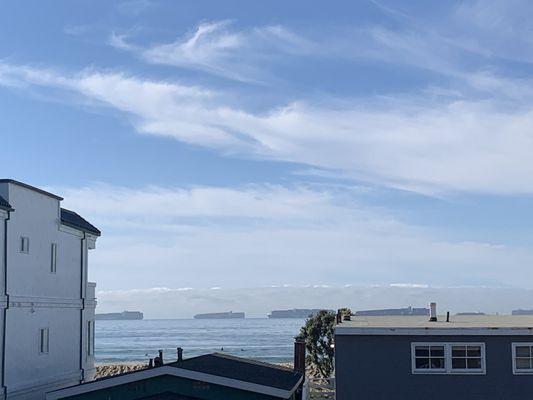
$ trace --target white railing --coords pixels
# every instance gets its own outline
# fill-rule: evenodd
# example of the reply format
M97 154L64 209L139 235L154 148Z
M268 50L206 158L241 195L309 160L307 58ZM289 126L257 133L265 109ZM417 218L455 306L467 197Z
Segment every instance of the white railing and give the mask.
M306 378L303 389L303 400L335 400L335 378L331 377L332 378Z

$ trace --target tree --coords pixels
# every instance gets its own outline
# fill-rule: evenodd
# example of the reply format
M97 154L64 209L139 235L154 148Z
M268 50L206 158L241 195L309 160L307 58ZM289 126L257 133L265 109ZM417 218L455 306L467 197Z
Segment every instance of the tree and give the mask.
M333 371L334 347L334 328L336 321L336 313L329 311L323 310L312 316L307 319L305 325L301 328L297 339L305 341L307 353L307 360L315 371L314 372L320 377L329 378Z

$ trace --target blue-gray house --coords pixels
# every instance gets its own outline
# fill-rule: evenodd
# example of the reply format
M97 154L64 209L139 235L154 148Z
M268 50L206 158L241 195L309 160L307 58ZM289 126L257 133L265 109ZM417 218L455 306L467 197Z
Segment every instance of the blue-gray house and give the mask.
M501 316L472 315L464 316L440 317L431 322L427 316L368 316L356 317L338 324L335 329L335 360L336 398L340 400L402 400L419 399L442 400L504 400L533 399L533 318L529 316Z

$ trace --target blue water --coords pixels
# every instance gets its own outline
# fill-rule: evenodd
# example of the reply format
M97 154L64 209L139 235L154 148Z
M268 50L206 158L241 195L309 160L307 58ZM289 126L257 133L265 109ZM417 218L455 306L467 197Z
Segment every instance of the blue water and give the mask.
M95 357L97 363L113 363L145 361L156 356L159 349L163 349L165 362L176 359L176 347L184 348L184 358L222 350L229 354L270 362L290 362L293 358L293 340L306 320L302 319L256 319L210 320L175 320L95 321Z

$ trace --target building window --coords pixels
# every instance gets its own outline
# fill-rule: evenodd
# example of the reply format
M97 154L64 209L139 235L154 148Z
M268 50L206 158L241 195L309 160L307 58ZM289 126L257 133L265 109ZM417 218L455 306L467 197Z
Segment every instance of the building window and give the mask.
M513 373L518 374L533 374L533 343L512 343L513 365Z
M419 374L435 373L448 374L485 374L485 348L484 343L412 343L412 372Z
M457 371L463 370L468 372L469 371L478 371L478 372L482 370L482 345L451 345L452 370Z
M40 353L43 354L48 354L49 352L49 329L47 328L42 328L41 327L39 336L40 344Z
M445 347L442 345L421 345L419 346L415 346L414 350L415 362L415 370L438 370L442 371L445 370Z
M55 274L56 273L57 261L57 245L56 243L52 243L51 246L51 259L50 272Z
M20 244L20 252L23 253L29 253L29 238L27 237L21 237Z
M87 321L87 355L90 356L94 355L94 321L90 320L91 321Z

